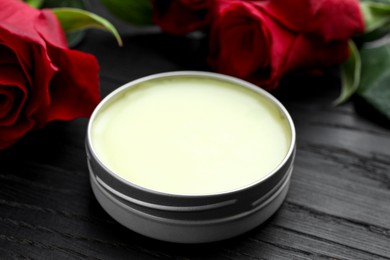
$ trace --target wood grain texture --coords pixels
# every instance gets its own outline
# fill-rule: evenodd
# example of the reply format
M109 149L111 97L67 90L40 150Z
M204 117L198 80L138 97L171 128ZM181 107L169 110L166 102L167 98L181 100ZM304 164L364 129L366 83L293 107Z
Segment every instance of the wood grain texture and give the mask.
M297 135L297 155L289 193L282 207L265 223L244 235L222 242L200 245L184 245L161 242L141 236L121 226L100 207L93 195L90 186L84 146L85 135L88 119L79 119L68 122L53 122L41 130L29 133L13 147L0 152L0 259L223 259L241 259L245 260L272 259L390 259L390 130L376 123L356 112L352 103L334 107L331 102L336 98L340 86L337 74L331 71L323 76L295 76L284 80L279 90L273 93L289 110L296 125ZM180 38L160 33L156 28L134 28L113 19L123 36L124 46L120 48L108 33L90 30L78 49L96 55L101 66L100 79L102 97L130 80L155 73L176 70L207 70L204 43L194 38ZM93 10L103 15L109 16L96 2Z

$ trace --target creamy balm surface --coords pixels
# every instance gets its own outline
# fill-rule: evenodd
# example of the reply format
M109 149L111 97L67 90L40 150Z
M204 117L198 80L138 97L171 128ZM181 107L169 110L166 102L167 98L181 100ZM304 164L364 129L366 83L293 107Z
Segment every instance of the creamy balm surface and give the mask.
M92 145L99 159L116 174L130 182L145 188L165 193L187 195L206 195L230 191L245 187L262 179L273 171L284 159L290 146L291 136L288 121L274 104L256 92L234 84L210 78L179 76L172 78L165 78L145 82L121 92L101 109L94 119L91 130Z

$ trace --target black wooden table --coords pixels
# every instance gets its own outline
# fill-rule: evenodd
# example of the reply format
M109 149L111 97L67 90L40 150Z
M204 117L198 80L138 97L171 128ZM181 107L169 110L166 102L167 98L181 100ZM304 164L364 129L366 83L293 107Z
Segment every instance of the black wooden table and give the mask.
M279 90L274 93L288 109L296 125L297 135L297 155L289 193L280 210L261 226L239 237L222 242L200 245L186 245L166 243L144 237L122 227L103 210L94 197L90 187L84 145L84 141L88 119L51 123L42 130L30 133L9 149L0 152L0 259L213 259L390 259L390 130L372 120L373 115L364 116L356 111L352 102L339 106L333 106L332 102L337 96L341 84L336 72L320 76L295 76L284 80ZM94 30L88 32L84 40L77 48L93 54L98 58L101 68L100 79L102 96L131 80L154 73L178 70L207 70L202 42L195 38L180 38L162 34L155 28L136 28L114 20L123 37L124 45L121 49L108 33ZM97 6L96 12L106 15L105 11Z

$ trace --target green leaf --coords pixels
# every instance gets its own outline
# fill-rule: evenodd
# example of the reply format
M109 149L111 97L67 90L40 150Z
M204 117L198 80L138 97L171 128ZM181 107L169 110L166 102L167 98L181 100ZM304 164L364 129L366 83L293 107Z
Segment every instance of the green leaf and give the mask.
M40 8L43 4L44 0L25 0L26 3L35 8Z
M362 48L360 52L361 53L362 65L361 81L358 89L357 94L378 111L390 119L390 84L389 86L390 78L390 43L388 42L382 45L367 48Z
M62 8L53 8L52 10L55 14L59 20L65 32L70 33L68 32L73 32L89 28L96 28L106 30L112 33L116 38L119 45L122 46L122 42L121 38L119 34L115 28L108 20L93 13L83 10L75 8L70 8L64 7Z
M81 9L86 9L85 2L84 0L60 0L62 1L56 0L44 0L44 2L41 8L47 8L51 9L59 7L69 7ZM77 31L75 32L67 32L66 35L67 40L69 48L70 47L74 47L79 43L81 42L85 35L85 31Z
M390 0L360 0L360 2L374 2L379 3L390 4Z
M365 33L359 37L358 36L357 40L361 40L363 42L372 42L384 37L390 32L390 20L384 24L376 29L373 30Z
M347 60L342 63L341 67L342 89L340 95L334 103L337 105L342 103L349 99L356 91L358 88L360 80L361 68L362 65L360 55L353 41L349 40L349 48L350 54Z
M138 25L148 25L152 24L152 14L153 12L152 5L150 0L100 0L107 9L115 16L128 23Z
M360 5L362 13L364 18L365 26L365 33L370 33L384 26L388 23L390 22L390 4L386 3L375 2L371 2L365 1L367 2L361 2Z

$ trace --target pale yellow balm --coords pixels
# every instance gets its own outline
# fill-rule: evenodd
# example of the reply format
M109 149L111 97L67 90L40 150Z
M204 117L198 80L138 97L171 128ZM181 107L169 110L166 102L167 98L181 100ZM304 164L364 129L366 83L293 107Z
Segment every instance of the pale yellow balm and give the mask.
M201 77L178 76L173 78L164 78L145 82L119 93L117 98L106 104L95 117L91 129L92 145L99 159L117 175L130 182L145 188L165 193L187 195L206 195L226 192L242 188L262 180L281 164L286 156L291 144L291 131L288 121L276 105L267 98L252 90L216 79Z

